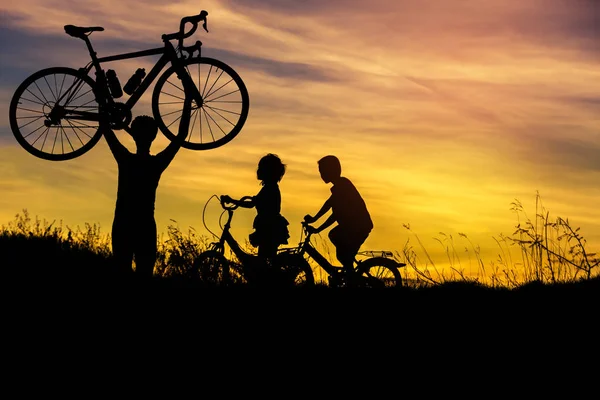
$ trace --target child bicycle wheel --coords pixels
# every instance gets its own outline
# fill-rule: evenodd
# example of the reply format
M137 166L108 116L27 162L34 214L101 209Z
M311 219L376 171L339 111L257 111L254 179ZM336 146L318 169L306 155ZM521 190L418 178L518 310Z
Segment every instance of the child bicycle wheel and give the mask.
M220 252L213 250L207 250L199 255L194 261L191 270L190 269L191 278L204 284L219 286L226 286L231 283L230 278L229 262L227 260Z
M20 145L32 155L46 160L57 161L73 159L89 151L98 141L102 135L99 129L98 121L86 120L77 117L70 112L85 112L92 116L98 113L98 105L94 91L95 83L92 78L74 69L65 67L54 67L38 71L24 80L14 93L9 108L9 118L12 132Z
M249 96L246 86L238 74L228 65L218 60L210 58L191 58L183 62L189 75L200 92L202 99L201 105L193 101L188 135L183 143L182 147L193 150L205 150L219 147L231 141L240 132L246 121L249 109ZM173 140L177 137L178 122L181 118L185 96L182 81L178 78L176 67L172 66L160 76L153 91L152 106L154 117L160 129L167 138Z
M358 266L357 270L362 276L367 278L366 282L368 287L376 288L397 287L402 287L402 278L398 268L398 264L394 260L382 257L373 257L362 261Z

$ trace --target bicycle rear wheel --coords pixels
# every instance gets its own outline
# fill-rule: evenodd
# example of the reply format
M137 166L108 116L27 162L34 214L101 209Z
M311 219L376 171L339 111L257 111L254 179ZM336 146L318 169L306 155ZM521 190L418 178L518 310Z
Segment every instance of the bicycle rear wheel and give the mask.
M198 280L205 284L216 286L224 286L230 284L230 279L229 262L222 254L214 250L209 250L202 253L195 259L190 272L192 279Z
M357 269L362 276L366 278L367 286L373 288L402 287L402 278L396 262L392 259L381 257L373 257L360 262L360 263Z
M205 150L219 147L231 141L240 132L246 121L249 109L249 96L245 84L237 73L228 65L218 60L210 58L194 58L183 61L185 68L197 87L203 99L202 105L192 101L192 108L190 125L186 139L181 146L193 150ZM154 117L160 129L167 138L174 140L178 132L178 122L181 117L185 95L182 81L178 78L176 68L172 66L159 77L153 92L152 105Z
M98 114L98 105L94 91L95 83L91 77L71 68L63 67L53 67L36 72L23 81L13 95L9 109L9 118L12 132L20 145L32 155L46 160L57 161L73 159L89 151L98 141L102 135L99 129L98 121L76 119L72 112L84 111L93 117Z

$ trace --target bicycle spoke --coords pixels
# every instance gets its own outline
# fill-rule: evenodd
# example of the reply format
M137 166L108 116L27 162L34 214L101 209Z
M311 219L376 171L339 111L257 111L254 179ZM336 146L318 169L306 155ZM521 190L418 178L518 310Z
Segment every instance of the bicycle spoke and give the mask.
M75 131L75 126L72 125L70 121L67 120L67 122L73 129L73 131L76 136L79 140L82 145L84 145L83 141L81 139L77 133L76 129ZM83 131L82 132L87 135L88 134ZM88 136L89 138L89 135Z
M35 104L38 104L43 106L46 104L39 102L23 97L21 97L21 100L25 100Z
M76 107L72 109L70 109L70 111L74 111L80 108L96 108L95 106L91 107L87 107L88 104L95 102L95 99L93 99L89 101L88 102Z
M40 99L37 95L32 92L27 88L26 91L32 94L35 98L39 100L42 105L46 104L47 103L43 101L45 100Z
M49 127L47 127L46 130L41 133L32 144L33 146L45 133L46 135L46 137L49 131ZM43 124L40 128L44 127ZM46 138L45 140L44 138L44 144L45 142Z
M99 128L99 125L95 126L88 125L82 122L80 121L82 120L78 120L81 124L88 128L94 129L95 130ZM88 136L91 138L89 135Z
M72 99L67 103L65 103L65 105L74 101L75 101L89 93L92 92L92 89L91 89L86 92L80 95L74 99ZM94 100L96 99L92 100L92 101L96 101ZM90 102L86 103L86 104L90 104L88 103Z
M27 119L36 118L38 119L43 117L41 116L22 116L20 117L16 117L17 121L19 119Z
M198 69L197 67L198 73L198 88L200 87L201 83L201 63L198 63L197 65Z
M45 125L41 124L43 125L41 125L36 129L24 136L22 137L25 139L31 135L36 132L40 129L45 127ZM38 138L39 140L39 137ZM36 140L37 142L37 139Z
M72 144L69 138L64 129L64 126L62 129L68 143L71 148L72 151L76 150L75 149ZM64 155L64 150L63 153Z
M67 75L65 74L63 74L63 79L61 83L60 91L59 92L59 97L61 93L62 95L62 91L65 80Z
M54 142L52 148L51 154L54 154L54 151L56 144L58 136L58 129L57 132L55 135ZM43 150L43 145L42 148Z
M82 80L77 81L79 82L74 82L65 94L65 95L69 94L68 98L67 99L64 103L65 106L73 101L75 101L88 93L93 90L92 88L83 94L79 96L76 96L84 85ZM73 90L73 86L77 86L75 90Z
M206 80L204 84L204 87L202 91L202 95L203 99L205 97L204 95L206 91L206 87L210 78L210 77L212 70L213 66L211 65L209 69L209 71ZM200 81L199 82L200 84Z
M206 98L208 98L213 94L219 91L219 90L233 81L233 78L222 85L218 88L213 91L212 92L212 88L206 96ZM214 88L214 85L213 86Z
M59 95L60 97L60 92L58 91L58 87L56 77L56 75L53 75L54 81L54 86L58 97Z
M21 129L31 124L32 123L33 123L42 118L42 116L38 116L40 117L22 117L25 118L36 118L36 119L25 124L26 125L19 126L19 129Z
M161 93L162 93L169 96L179 99L183 101L185 101L185 99L184 98L173 95L172 94L161 91Z
M62 126L61 127L60 126L61 130L61 132L60 130L61 134L60 136L61 138L61 142L62 154L64 154L64 143L63 138L64 130Z
M188 135L190 138L190 139L192 138L195 125L198 115L199 113L197 108L193 113L194 117L192 124L192 126ZM186 138L187 140L187 137Z
M56 103L56 96L52 90L52 89L49 84L47 79L46 78L45 76L44 79L44 80L50 91L50 92L54 98L54 99Z
M221 127L214 119L210 114L205 111L205 113L217 126L223 133L225 135L227 134ZM214 136L213 139L214 141ZM203 109L204 111L204 108ZM212 134L212 131L211 132Z
M206 119L208 128L209 128L211 136L214 142L215 139L213 134L212 129L208 120L209 119ZM207 114L205 110L204 109L203 107L202 109L205 115L206 114Z
M181 91L185 93L184 89L176 85L169 81L166 82L171 85Z
M167 113L164 114L163 117L167 116L172 114L181 112L181 110L177 110Z
M233 91L220 96L215 98L215 99L209 100L206 102L211 102L224 97L234 93L237 92L239 92L239 89L237 89Z
M225 117L222 115L217 111L211 107L207 105L206 107L212 110L218 115L233 126L235 126L235 124L230 121ZM223 132L225 133L224 130Z
M44 114L43 111L32 110L30 109L19 107L18 108L18 109L27 111L36 113L40 114Z
M173 121L168 125L167 126L168 129L169 127L180 119L181 119L181 114L178 118Z
M40 93L44 99L45 103L49 103L49 102L44 95L44 94L41 90L37 84L37 82L34 82L35 85Z
M237 113L232 111L226 110L219 108L211 106L205 105L207 107L213 110L217 110L233 114L238 115L238 116L242 114L241 113Z
M204 95L203 94L203 98L207 98L211 95L212 91L212 90L215 85L219 80L223 74L224 72L225 71L221 71L221 72L217 78L213 83L208 91L208 94Z

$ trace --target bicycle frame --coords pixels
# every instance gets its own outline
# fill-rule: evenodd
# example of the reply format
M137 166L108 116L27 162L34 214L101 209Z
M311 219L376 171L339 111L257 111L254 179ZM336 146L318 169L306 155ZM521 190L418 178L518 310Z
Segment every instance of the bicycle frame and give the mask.
M305 253L309 255L318 265L330 275L334 275L343 271L341 266L335 266L328 261L309 241L310 240L305 240L301 247L301 253Z
M302 224L306 236L296 248L279 249L280 252L295 252L303 257L305 254L309 255L323 270L331 276L336 276L344 272L343 267L331 264L310 242L310 238L312 234L307 232L305 223ZM369 250L356 253L364 256L373 257L378 256L389 257L392 253L385 251L372 251ZM354 269L358 270L361 264L365 260L354 260Z
M233 215L233 209L226 209L228 214L228 218L223 228L223 230L218 242L213 243L212 246L219 251L224 251L225 244L227 244L238 259L243 265L248 265L248 264L256 261L256 256L248 253L241 249L241 248L237 242L233 237L230 231L231 222Z
M314 247L310 241L311 234L306 233L308 234L300 243L297 247L291 248L284 248L279 250L279 253L292 252L304 257L304 254L308 254L323 270L331 276L335 276L343 272L343 268L340 266L336 266L332 264Z
M114 108L117 104L123 105L128 113L130 111L168 63L183 68L180 64L180 60L175 49L169 40L169 35L163 35L164 46L162 47L129 53L125 53L98 58L88 37L82 38L85 42L92 60L86 67L78 69L80 72L86 75L93 69L95 69L96 77L96 96L99 101L108 103L108 108ZM116 103L109 93L104 71L101 67L101 63L106 63L134 58L139 58L156 55L162 55L137 88L125 103ZM68 113L70 119L76 120L99 121L101 115L84 111L70 110ZM187 73L182 73L180 76L185 86L186 83L192 90L192 95L197 104L202 104L202 96ZM66 91L64 95L55 103L59 104L66 95L70 93L69 102L71 97L77 94L78 87L83 82L80 80L73 83L74 88ZM198 51L198 57L200 57L201 51L201 42L197 41L196 45L185 48L191 57L196 49Z

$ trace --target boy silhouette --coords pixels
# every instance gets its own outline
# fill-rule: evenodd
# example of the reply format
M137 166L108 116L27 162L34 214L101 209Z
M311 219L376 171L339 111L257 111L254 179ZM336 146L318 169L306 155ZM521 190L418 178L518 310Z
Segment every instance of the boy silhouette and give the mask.
M303 218L309 224L315 222L331 209L332 213L320 227L316 228L312 226L308 227L311 232L318 233L337 222L336 226L329 232L329 238L336 249L336 257L341 263L347 275L350 279L354 278L354 260L361 246L365 241L373 228L373 223L364 200L354 185L348 178L341 176L341 165L339 159L331 154L318 160L318 166L321 177L325 183L332 183L331 195L325 202L315 216L307 215Z
M150 155L150 147L158 132L158 126L152 117L144 115L136 117L131 124L131 128L124 128L133 138L136 144L136 153L132 153L121 144L108 124L104 124L103 131L105 138L118 166L118 190L112 230L112 245L113 257L118 271L127 274L132 272L132 263L135 259L137 277L148 278L152 277L157 255L157 230L154 216L156 193L161 175L172 161L187 135L190 120L191 100L186 88L186 93L178 135L164 150L155 155Z

